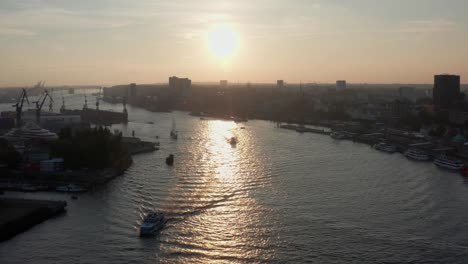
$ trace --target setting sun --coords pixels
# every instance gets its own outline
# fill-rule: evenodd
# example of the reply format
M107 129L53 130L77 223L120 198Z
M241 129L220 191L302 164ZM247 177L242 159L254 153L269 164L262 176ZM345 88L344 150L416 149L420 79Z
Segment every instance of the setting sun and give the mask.
M207 39L208 47L211 52L216 58L224 60L228 59L233 56L237 48L238 44L238 38L236 32L231 28L227 26L223 25L215 27L208 32Z

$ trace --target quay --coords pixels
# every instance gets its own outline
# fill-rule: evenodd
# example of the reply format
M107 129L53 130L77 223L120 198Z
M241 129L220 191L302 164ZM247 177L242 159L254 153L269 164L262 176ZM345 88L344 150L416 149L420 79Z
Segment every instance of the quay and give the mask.
M312 128L296 125L280 125L279 127L283 129L293 130L298 132L301 133L313 133L325 135L330 135L330 132L323 129Z
M65 201L28 200L18 199L0 198L0 242L7 240L54 216L64 212L67 204Z

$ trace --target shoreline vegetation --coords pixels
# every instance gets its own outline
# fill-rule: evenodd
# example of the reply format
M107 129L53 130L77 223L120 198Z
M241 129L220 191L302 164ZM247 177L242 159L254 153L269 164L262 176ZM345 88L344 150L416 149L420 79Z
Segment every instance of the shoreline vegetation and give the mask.
M55 191L58 186L63 186L69 184L75 184L88 189L96 185L104 183L120 175L131 166L132 162L131 153L127 150L127 146L123 143L121 134L112 134L107 128L97 127L96 128L76 131L73 134L70 128L63 129L59 134L59 139L50 145L50 158L63 158L63 166L60 170L44 172L38 171L29 171L19 164L15 167L13 163L5 171L0 178L0 188L4 190L9 190L22 191L25 184L35 187L26 191ZM5 152L10 153L11 149L7 147Z

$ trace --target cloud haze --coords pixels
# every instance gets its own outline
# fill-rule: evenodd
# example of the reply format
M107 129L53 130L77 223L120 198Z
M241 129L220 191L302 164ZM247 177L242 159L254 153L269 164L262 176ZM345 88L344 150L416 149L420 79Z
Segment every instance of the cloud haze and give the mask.
M165 82L170 75L188 76L195 81L215 81L221 79L236 81L271 82L283 78L290 82L307 81L332 82L337 79L346 79L350 82L431 83L433 74L447 72L468 75L468 18L465 14L468 3L462 0L442 1L431 0L387 1L355 0L351 1L337 0L291 0L221 1L95 0L70 1L48 0L2 0L0 6L0 85L30 85L38 80L45 80L51 85L72 84L113 84L134 82L141 83ZM211 56L206 43L206 33L218 24L226 24L233 28L239 37L239 48L227 67Z

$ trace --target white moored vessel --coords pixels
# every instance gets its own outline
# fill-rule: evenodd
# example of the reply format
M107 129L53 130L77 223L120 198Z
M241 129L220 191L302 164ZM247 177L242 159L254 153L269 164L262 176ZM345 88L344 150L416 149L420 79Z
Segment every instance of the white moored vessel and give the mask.
M438 158L434 160L434 164L440 167L448 169L457 171L460 170L463 165L463 162L460 160L446 156L447 155L443 154L438 157Z
M86 190L86 189L80 186L73 184L70 184L66 185L58 186L56 189L56 191L61 192L85 192Z
M426 161L430 159L430 158L427 152L423 150L420 149L410 148L404 154L406 157L415 160L422 161Z
M389 144L385 143L381 142L383 143L379 143L375 145L374 144L374 148L378 150L390 153L393 153L397 151L396 146Z

